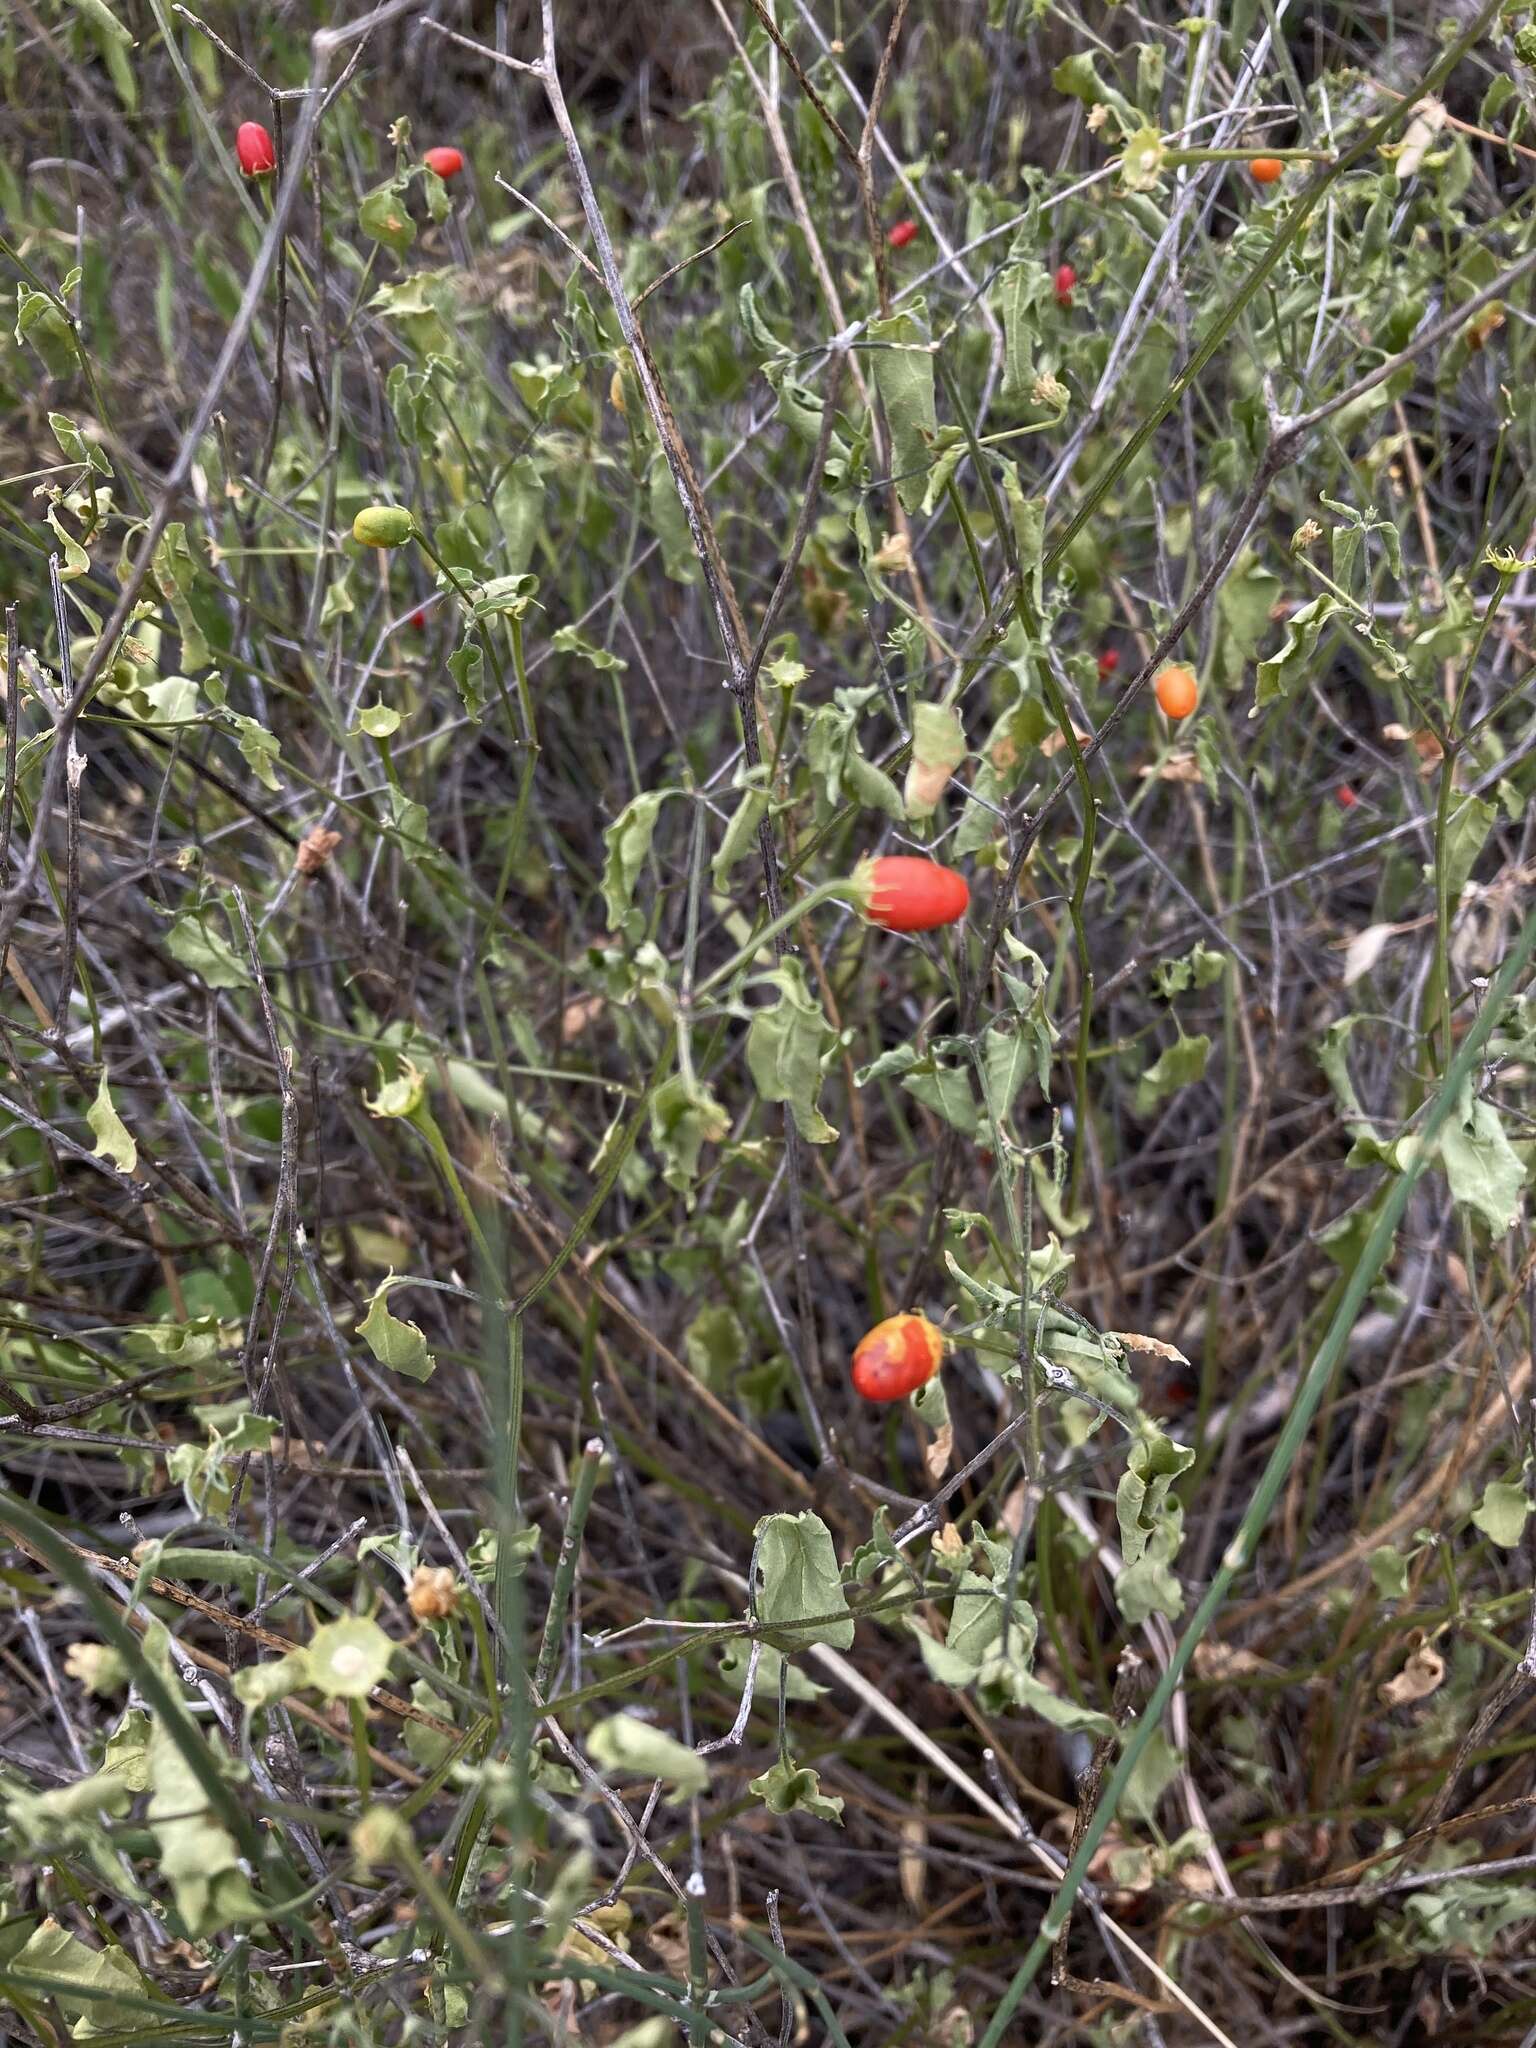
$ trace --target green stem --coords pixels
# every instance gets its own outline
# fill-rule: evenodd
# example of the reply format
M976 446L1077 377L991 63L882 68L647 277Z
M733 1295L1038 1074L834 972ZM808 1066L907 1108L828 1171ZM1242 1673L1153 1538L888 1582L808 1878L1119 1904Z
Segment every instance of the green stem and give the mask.
M1034 1940L991 2019L979 2048L999 2048L1011 2019L1065 1924L1099 1845L1114 1820L1129 1783L1191 1660L1237 1576L1251 1561L1275 1503L1302 1448L1309 1426L1343 1355L1357 1316L1387 1257L1416 1180L1433 1153L1434 1141L1475 1067L1536 947L1536 916L1528 917L1428 1110L1403 1168L1394 1180L1325 1335L1315 1355L1234 1538L1141 1716L1137 1720Z
M553 1670L575 1577L585 1524L601 1471L604 1449L601 1441L595 1437L585 1444L569 1508L535 1671L534 1684L536 1693L543 1699Z

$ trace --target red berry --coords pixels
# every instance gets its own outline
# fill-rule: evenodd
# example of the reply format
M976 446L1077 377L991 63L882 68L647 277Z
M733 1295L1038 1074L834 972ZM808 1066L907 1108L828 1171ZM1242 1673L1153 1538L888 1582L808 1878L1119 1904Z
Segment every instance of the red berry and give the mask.
M248 177L270 174L276 169L275 149L271 135L262 124L249 120L238 127L235 142L237 159L242 173Z
M1274 157L1260 156L1252 159L1248 166L1250 174L1256 183L1263 185L1271 184L1280 180L1284 173L1285 166L1282 160Z
M427 150L423 158L424 163L442 179L446 181L456 176L462 171L464 163L463 155L457 148L449 146L438 146Z
M424 630L427 623L427 613L425 607L419 607L410 616L408 623L416 630Z
M969 887L963 875L925 857L892 855L861 861L855 876L853 893L868 920L888 930L907 933L931 930L963 919L969 904Z
M871 1402L890 1402L902 1399L930 1380L941 1366L945 1342L943 1332L922 1315L908 1313L887 1318L867 1331L853 1352L852 1380L856 1393Z
M917 223L910 219L904 219L894 224L889 230L887 239L891 247L899 249L908 246L916 239L919 231Z
M1115 648L1107 648L1101 652L1098 658L1098 674L1101 681L1107 680L1117 671L1120 664L1120 654Z
M1348 809L1355 807L1359 801L1358 795L1347 783L1338 785L1335 793L1337 801L1341 808Z
M1072 295L1076 280L1076 270L1069 264L1062 264L1056 271L1054 281L1055 294L1058 306L1065 310L1071 308L1073 301Z

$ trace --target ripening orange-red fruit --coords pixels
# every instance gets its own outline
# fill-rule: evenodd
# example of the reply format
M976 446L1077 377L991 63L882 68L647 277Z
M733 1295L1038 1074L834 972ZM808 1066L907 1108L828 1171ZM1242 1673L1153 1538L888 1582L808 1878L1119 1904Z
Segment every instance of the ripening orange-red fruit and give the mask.
M1056 270L1054 278L1054 288L1057 305L1064 310L1070 309L1073 303L1073 289L1077 280L1075 269L1069 264L1064 263Z
M969 905L969 888L964 875L922 856L888 855L862 860L855 872L849 893L868 921L888 930L909 933L935 929L962 919Z
M1341 783L1335 791L1336 800L1341 808L1350 809L1356 806L1359 801L1358 795L1348 783Z
M423 162L444 181L454 178L462 171L464 163L463 155L457 148L449 146L437 146L424 151Z
M1108 680L1118 669L1120 662L1119 652L1113 648L1107 648L1101 652L1098 658L1098 674L1101 681Z
M875 1325L860 1339L852 1358L852 1380L855 1391L864 1399L874 1402L891 1402L905 1398L931 1379L939 1370L945 1347L944 1333L921 1314L906 1313L890 1317Z
M276 167L275 149L271 135L262 124L252 121L240 124L236 134L235 147L240 170L247 177L270 174Z
M1260 156L1250 160L1248 167L1250 175L1256 183L1263 185L1272 184L1280 180L1284 173L1285 165L1280 158Z
M1193 672L1186 666L1172 665L1159 672L1154 684L1158 705L1170 720L1178 721L1187 717L1195 710L1198 699L1198 686Z
M895 223L888 232L887 241L892 248L901 249L911 244L917 237L919 230L916 222L911 219L904 219Z

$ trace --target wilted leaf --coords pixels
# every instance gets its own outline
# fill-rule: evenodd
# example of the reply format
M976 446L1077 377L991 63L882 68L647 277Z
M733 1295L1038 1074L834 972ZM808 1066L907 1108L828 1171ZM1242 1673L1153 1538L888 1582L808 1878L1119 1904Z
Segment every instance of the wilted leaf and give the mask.
M959 714L954 708L928 703L916 705L913 713L912 752L903 792L907 817L915 822L931 816L946 789L953 774L966 757L966 744Z
M1411 1652L1402 1670L1379 1688L1379 1697L1386 1706L1394 1708L1419 1701L1433 1694L1443 1681L1445 1671L1444 1660L1428 1643L1420 1642Z
M1472 1522L1500 1547L1512 1549L1519 1544L1532 1504L1521 1484L1495 1480L1486 1485L1479 1505L1472 1513Z

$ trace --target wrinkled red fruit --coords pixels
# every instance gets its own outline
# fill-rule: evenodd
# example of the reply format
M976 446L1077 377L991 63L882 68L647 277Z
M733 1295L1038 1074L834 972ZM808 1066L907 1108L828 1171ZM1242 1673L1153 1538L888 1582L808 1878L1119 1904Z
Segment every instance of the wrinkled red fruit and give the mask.
M242 173L248 177L270 174L276 169L275 149L271 135L260 123L249 121L238 126L235 142L237 159Z
M868 921L888 930L907 933L931 930L963 919L969 904L969 887L963 875L925 857L892 855L862 861L856 873L853 893Z
M894 224L889 230L887 239L891 247L898 249L906 247L916 239L919 231L916 221L905 219Z
M922 1315L908 1313L889 1317L868 1330L855 1349L852 1362L852 1383L860 1397L873 1402L891 1402L905 1398L931 1379L941 1366L945 1341L942 1331Z
M1073 289L1077 281L1075 269L1069 264L1062 264L1056 271L1054 279L1055 296L1058 306L1065 310L1071 308L1073 301Z
M457 176L463 170L464 160L463 155L457 148L449 146L438 146L425 151L423 160L426 165L445 181Z
M1109 648L1102 651L1098 658L1098 674L1101 681L1108 680L1118 669L1120 662L1120 655L1116 649Z

